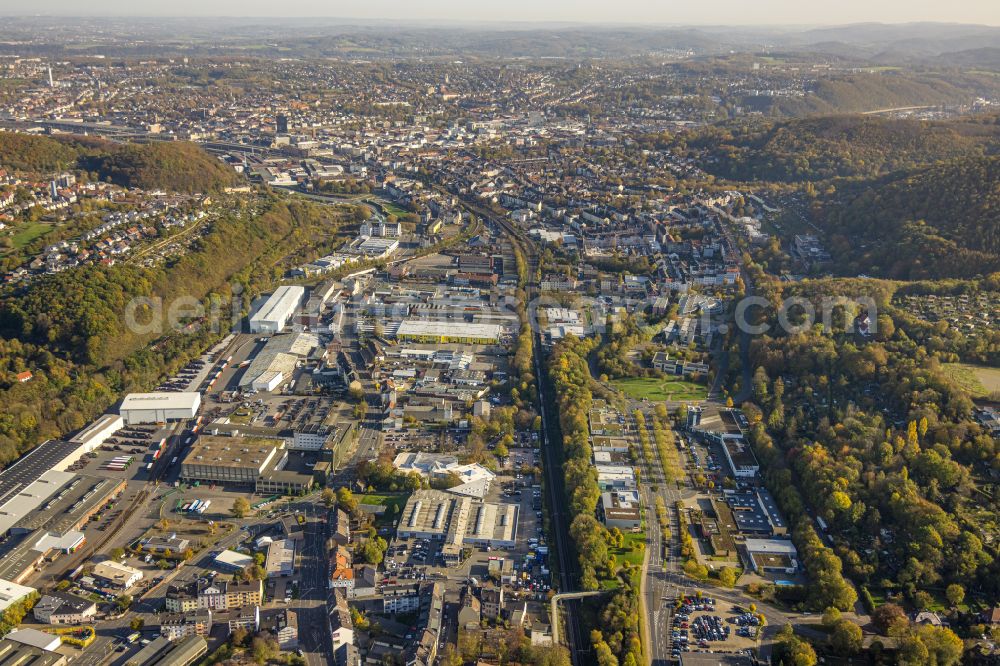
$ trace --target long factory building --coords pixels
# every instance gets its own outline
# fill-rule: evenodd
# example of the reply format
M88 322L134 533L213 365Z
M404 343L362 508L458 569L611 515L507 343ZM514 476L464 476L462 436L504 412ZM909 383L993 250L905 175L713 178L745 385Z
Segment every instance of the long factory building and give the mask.
M0 579L22 583L54 552L70 553L81 547L85 540L81 527L110 500L120 495L126 487L126 480L76 474L64 470L88 450L85 443L49 439L0 473L0 537L8 537L0 557Z
M279 333L283 331L288 322L303 303L305 295L304 287L295 285L279 287L249 319L250 330L254 333Z
M180 477L185 482L208 482L244 488L252 488L258 493L297 494L309 489L313 483L313 474L287 469L289 461L289 450L283 437L203 435L193 444L182 461Z
M51 555L58 552L69 553L81 547L85 540L82 528L106 503L120 495L126 487L126 480L74 473L67 470L83 456L99 447L124 424L123 416L106 413L68 440L54 439L43 442L0 472L0 539L6 539L0 551L0 579L19 583L25 580Z
M397 530L398 535L403 538L420 538L435 539L443 541L441 551L446 563L455 564L460 561L463 545L488 545L505 548L515 547L519 506L512 504L499 504L477 501L470 497L456 495L447 491L429 490L425 489L413 492L404 508Z
M503 327L497 324L472 323L459 321L436 321L413 318L404 321L400 324L396 333L396 338L401 341L433 343L495 344L500 341Z
M68 440L56 439L48 440L26 453L0 473L0 539L4 540L0 550L0 581L23 582L55 553L72 553L86 543L82 527L109 502L122 494L127 484L125 479L75 473L68 470L84 456L98 448L127 423L163 422L194 417L200 404L200 393L163 393L131 394L124 399L119 414L104 414Z
M129 425L138 424L161 423L191 419L195 417L201 402L201 392L168 392L164 392L138 393L127 394L118 410L125 424Z

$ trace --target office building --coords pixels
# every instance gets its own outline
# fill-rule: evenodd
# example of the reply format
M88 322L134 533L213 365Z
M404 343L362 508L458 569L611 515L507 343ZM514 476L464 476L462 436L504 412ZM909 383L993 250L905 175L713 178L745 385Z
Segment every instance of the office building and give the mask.
M269 578L289 576L294 572L295 548L295 540L291 539L281 539L272 542L268 547L265 563L265 570Z
M106 588L115 590L126 591L142 579L143 575L140 570L111 560L107 560L96 565L91 575L100 584Z
M49 624L79 624L90 621L96 614L97 607L94 601L61 591L54 591L43 595L33 608L33 615L39 622Z
M610 529L616 527L623 531L638 531L641 527L642 522L638 491L620 490L602 493L600 506L601 516L606 527Z

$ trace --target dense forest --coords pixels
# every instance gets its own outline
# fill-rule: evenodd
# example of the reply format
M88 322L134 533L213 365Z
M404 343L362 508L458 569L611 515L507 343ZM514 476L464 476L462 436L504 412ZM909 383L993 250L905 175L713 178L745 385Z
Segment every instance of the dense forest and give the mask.
M248 201L241 201L233 215L220 219L189 253L162 267L143 268L122 264L108 267L90 266L47 276L0 301L0 402L5 408L0 420L0 465L5 465L38 442L78 428L112 404L123 391L148 389L229 331L231 299L236 299L236 312L245 311L250 300L282 274L281 262L301 248L335 233L340 223L328 207L265 196L258 203L263 212L254 215ZM125 321L126 305L135 297L161 298L164 312L182 297L212 313L213 308L220 312L218 327L197 313L180 321L185 330L133 330ZM155 310L138 308L134 317L139 324L149 323ZM15 381L15 373L31 369L35 378L25 384ZM234 294L231 284L242 285Z
M714 175L732 180L791 182L822 181L834 178L870 177L940 161L981 155L1000 139L1000 124L952 123L886 119L873 116L842 115L784 121L720 126L701 131L688 145L706 151L706 168Z
M804 327L796 332L782 332L778 327L753 341L753 401L743 406L752 425L752 441L768 482L790 520L810 577L839 577L841 571L857 585L866 604L874 605L871 594L919 609L944 602L944 589L954 586L987 602L997 595L998 561L994 538L998 524L993 476L1000 467L998 443L971 418L972 402L941 370L936 358L884 312L889 285L874 282L869 294L880 307L875 336L862 336L841 325ZM859 293L870 281L824 279L782 289L774 282L764 288L773 303L792 295L817 301L824 296ZM832 549L823 547L810 516L821 516L829 526ZM820 603L854 596L836 585L816 600ZM851 315L847 311L837 313L835 322ZM814 562L812 549L826 552Z
M84 155L81 159L81 166L98 174L102 180L108 180L122 186L146 189L162 189L187 193L213 191L235 183L238 177L231 169L194 144L185 142L160 142L148 144L134 144L116 145L95 155Z
M194 144L186 142L159 142L147 144L119 144L90 137L66 136L49 137L0 132L0 154L3 158L3 165L15 170L38 173L79 169L92 178L131 188L154 189L190 193L214 191L236 183L239 177L225 165Z
M834 258L832 273L912 280L952 278L969 279L1000 271L1000 116L989 115L946 121L928 121L842 115L790 120L724 124L673 137L675 151L699 153L705 168L714 175L730 180L762 184L775 189L794 192L807 203L784 220L800 233L803 215L823 236L822 240Z
M0 132L0 154L3 166L17 171L40 172L63 170L75 167L80 152L67 142L48 137L8 132Z
M841 260L837 272L862 273L900 279L966 278L1000 271L1000 157L969 157L854 185L823 197L818 207L817 222L829 235L830 250Z

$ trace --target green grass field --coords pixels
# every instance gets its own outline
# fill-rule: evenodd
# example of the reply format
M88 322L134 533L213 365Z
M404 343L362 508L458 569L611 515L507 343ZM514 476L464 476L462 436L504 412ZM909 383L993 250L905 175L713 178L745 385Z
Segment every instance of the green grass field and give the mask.
M963 363L942 364L942 369L964 390L973 398L983 398L1000 391L1000 368L994 368Z
M646 542L647 535L643 532L636 533L628 532L624 532L624 543L622 548L608 547L608 554L615 556L617 562L620 566L627 563L636 566L641 566L644 558L644 549ZM621 583L618 577L611 579L605 578L600 580L601 589L617 589ZM642 548L637 547L641 544Z
M378 505L387 507L387 511L377 520L378 524L385 524L393 522L400 516L409 496L409 493L371 493L373 494L355 495L355 497L360 504ZM390 507L394 509L391 512Z
M41 223L35 223L31 224L26 224L16 229L12 237L13 249L20 250L33 241L45 235L52 229L52 225Z
M702 385L680 379L633 378L617 379L611 382L616 389L635 399L641 399L645 398L651 401L693 401L704 400L707 396L707 388Z
M378 201L384 208L387 214L391 214L399 218L409 213L410 212L386 200L379 199Z

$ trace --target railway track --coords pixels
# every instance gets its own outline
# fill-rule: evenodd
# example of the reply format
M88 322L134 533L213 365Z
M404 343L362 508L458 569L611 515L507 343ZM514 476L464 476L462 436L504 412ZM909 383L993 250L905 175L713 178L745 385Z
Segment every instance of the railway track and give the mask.
M562 605L565 612L565 638L574 666L586 663L578 612L575 608L579 597L575 594L578 575L576 560L570 545L568 523L571 517L565 513L565 490L562 469L561 443L557 411L547 397L553 395L552 388L544 371L541 340L537 327L532 327L533 349L535 373L539 386L537 408L542 420L542 438L541 442L544 467L545 486L548 491L549 514L559 568L558 585L561 594L570 595ZM527 284L522 284L528 304L539 295L539 287L534 281L538 266L538 254L534 243L519 229L507 220L475 203L462 199L465 206L481 218L497 225L524 256L527 267ZM559 622L559 617L552 617L553 622Z

